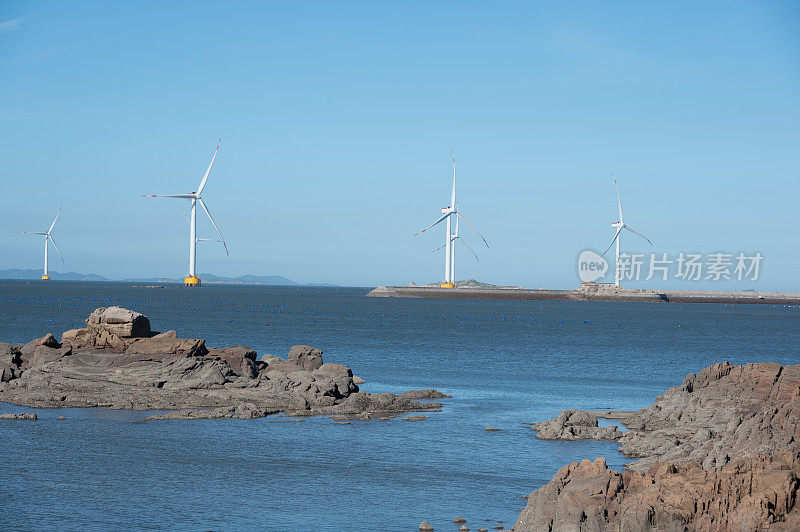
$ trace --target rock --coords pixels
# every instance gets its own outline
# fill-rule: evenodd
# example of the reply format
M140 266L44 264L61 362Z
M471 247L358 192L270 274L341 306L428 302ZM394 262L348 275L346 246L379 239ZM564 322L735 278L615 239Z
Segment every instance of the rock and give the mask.
M422 521L419 526L419 530L421 531L428 532L432 531L435 529L426 521Z
M13 414L8 413L0 415L0 420L38 420L37 414L33 413L29 413Z
M288 361L301 367L306 370L312 371L318 369L323 365L322 350L303 345L295 345L290 348L290 352L288 357Z
M63 416L59 416L58 415L57 420L66 420L66 417L62 415Z
M455 519L454 519L453 523L458 524L466 523L466 519L461 516L459 516Z
M353 380L354 384L359 385L364 384L366 381L363 379L357 376L353 376Z
M489 530L484 527L479 527L478 530L478 532L489 532L487 531Z
M120 338L137 338L148 337L150 334L150 324L148 318L140 313L116 306L108 307L102 307L94 310L90 315L86 321L87 327L91 330L104 330Z
M37 347L30 359L26 364L26 366L31 368L41 366L48 363L60 360L64 357L72 355L72 350L69 346L58 348L53 348L42 345Z
M502 431L502 429L497 428L490 426L488 426L484 429L487 431Z
M398 394L403 398L415 400L422 399L428 399L451 398L451 396L445 394L437 391L433 389L423 389L419 390L411 390Z
M51 333L49 333L43 337L33 340L24 345L20 351L23 356L29 356L33 354L38 346L42 346L52 348L56 348L61 347L59 343Z
M15 374L10 365L4 362L0 361L0 382L8 382L14 378Z
M371 394L359 391L348 366L322 363L320 350L309 348L295 349L292 358L297 364L269 355L258 360L254 350L241 346L207 349L203 339L182 339L173 331L155 335L141 325L147 317L119 308L114 311L96 309L87 320L88 327L63 333L61 347L53 347L55 337L44 337L28 344L25 356L17 344L0 343L0 402L37 407L59 408L100 406L115 409L162 410L171 411L148 419L257 418L280 412L290 412L300 416L319 415L338 416L344 420L386 418L413 411L429 411L442 407L437 403L422 403L393 394ZM146 336L118 336L143 334L146 330Z
M621 453L640 459L627 465L630 470L621 473L608 469L604 459L571 463L561 468L549 483L532 493L514 528L518 530L560 529L575 530L760 530L766 528L781 530L800 530L800 510L795 493L800 485L800 365L786 366L770 363L760 363L737 366L724 362L687 376L682 383L657 397L652 405L637 412L614 414L631 430L618 437ZM566 409L557 419L537 425L541 433L565 439L592 436L596 421L592 413Z
M256 378L259 371L258 366L256 361L257 353L250 348L242 346L232 346L234 347L216 348L209 349L206 356L218 358L227 362L234 372L238 375L250 378Z
M404 421L419 421L428 419L429 418L427 416L415 415L412 416L408 416L401 419Z
M205 340L197 339L179 339L175 331L171 330L148 338L139 338L130 342L125 349L125 353L130 354L142 354L149 355L162 354L175 355L184 357L203 356L209 352L205 346Z
M583 410L568 409L563 411L555 418L549 421L531 424L531 430L538 431L537 439L552 440L558 439L567 440L588 439L616 441L624 435L615 427L599 427L598 418L593 414Z
M459 526L459 531L464 532L466 532L470 530L468 526L466 525L463 525Z
M638 471L621 473L608 469L603 458L573 463L560 469L549 483L531 494L527 505L514 526L514 530L619 530L624 520L626 530L758 530L787 522L800 523L794 492L800 482L800 452L787 452L768 457L761 456L739 460L717 471L704 469L697 464L680 465L664 464L647 472Z

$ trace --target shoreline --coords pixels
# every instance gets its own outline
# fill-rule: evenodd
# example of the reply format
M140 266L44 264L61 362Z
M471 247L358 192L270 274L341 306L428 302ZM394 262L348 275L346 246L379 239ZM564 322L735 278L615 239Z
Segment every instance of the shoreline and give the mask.
M576 289L562 290L509 288L446 288L422 286L380 286L367 293L366 297L389 298L473 299L502 300L575 301L669 303L712 303L737 304L800 305L800 293L740 291L668 290L612 288L599 287L600 288L582 286Z
M623 456L634 459L620 472L609 469L603 457L564 465L545 485L531 492L513 530L617 530L621 529L696 530L734 529L739 530L796 530L800 525L800 506L797 494L800 478L800 366L763 362L734 366L726 361L687 375L681 384L656 397L652 405L635 412L611 410L591 411L567 409L551 420L529 424L541 440L603 440L617 443ZM599 426L598 418L618 420L625 426Z

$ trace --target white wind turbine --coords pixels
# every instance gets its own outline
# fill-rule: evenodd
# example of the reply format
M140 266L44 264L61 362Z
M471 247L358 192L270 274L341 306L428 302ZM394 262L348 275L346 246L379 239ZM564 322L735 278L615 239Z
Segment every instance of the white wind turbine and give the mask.
M62 261L62 265L64 262L63 257L52 236L51 233L62 210L62 206L60 206L59 210L50 227L46 232L22 232L22 234L31 234L44 236L44 266L42 280L48 280L50 279L48 267L48 241L52 243Z
M198 203L203 209L219 235L220 241L224 247L227 255L229 255L226 244L219 228L213 218L208 208L202 198L202 192L205 186L215 159L218 152L221 138L207 170L200 183L197 191L185 194L165 195L152 195L149 197L163 197L170 198L185 199L190 201L189 224L190 229L189 242L189 271L185 279L186 286L199 286L201 283L196 271L196 246L199 241L205 241L211 239L200 239L197 237L196 218L196 208Z
M621 233L624 228L643 238L652 245L652 242L645 236L624 223L620 196L618 184L612 171L612 176L617 190L618 202L619 221L611 224L611 227L617 229L614 237L608 247L603 254L604 256L616 241L615 272L615 285L618 289L620 286L620 259L621 237Z
M446 231L445 244L436 250L437 251L443 247L445 248L445 280L440 286L444 288L453 288L456 286L454 253L456 239L463 244L477 257L474 251L460 236L458 232L458 223L459 219L463 221L478 234L488 248L488 244L483 236L459 213L456 197L456 176L455 159L451 149L453 165L453 182L450 201L450 205L441 209L442 216L433 223L413 236L416 236L435 226L441 222L446 220ZM455 233L452 232L453 224L451 219L455 216Z

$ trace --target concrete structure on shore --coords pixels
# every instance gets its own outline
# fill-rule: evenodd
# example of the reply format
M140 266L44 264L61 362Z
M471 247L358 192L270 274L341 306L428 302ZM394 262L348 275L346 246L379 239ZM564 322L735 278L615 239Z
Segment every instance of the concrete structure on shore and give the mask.
M800 293L741 291L666 290L616 288L612 283L602 283L586 282L577 288L570 290L559 290L512 288L442 288L434 286L412 286L402 287L380 286L369 292L366 297L433 298L537 300L572 301L604 301L698 303L767 304L792 305L800 305Z

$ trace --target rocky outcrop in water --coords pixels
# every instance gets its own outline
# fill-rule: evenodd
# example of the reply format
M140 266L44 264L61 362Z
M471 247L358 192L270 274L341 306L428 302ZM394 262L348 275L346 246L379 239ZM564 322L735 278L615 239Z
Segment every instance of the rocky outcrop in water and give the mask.
M0 342L0 401L36 407L80 407L95 406L141 410L173 410L167 414L152 416L147 419L256 418L279 412L290 412L296 415L324 414L361 419L390 416L409 411L441 409L441 403L421 403L403 395L367 393L359 390L349 367L323 361L321 350L305 346L293 346L288 359L266 354L259 360L255 351L245 346L209 348L202 339L182 339L173 331L157 333L151 331L149 320L141 314L117 307L95 309L86 321L87 328L66 331L59 343L52 334L20 346Z
M608 438L619 442L622 454L638 458L622 473L608 469L603 458L569 464L560 469L549 483L531 494L514 530L762 530L800 530L800 510L796 504L800 479L800 367L763 363L735 366L725 362L686 376L681 386L669 389L650 406L637 412L616 412L608 416L621 420L630 430L613 434ZM596 438L597 413L570 410L561 413L555 420L534 425L540 436L564 439Z
M599 427L598 417L592 413L581 410L569 409L563 411L554 419L546 422L530 424L532 429L538 431L537 438L547 440L572 440L583 439L606 440L617 440L623 435L616 426L606 427Z

